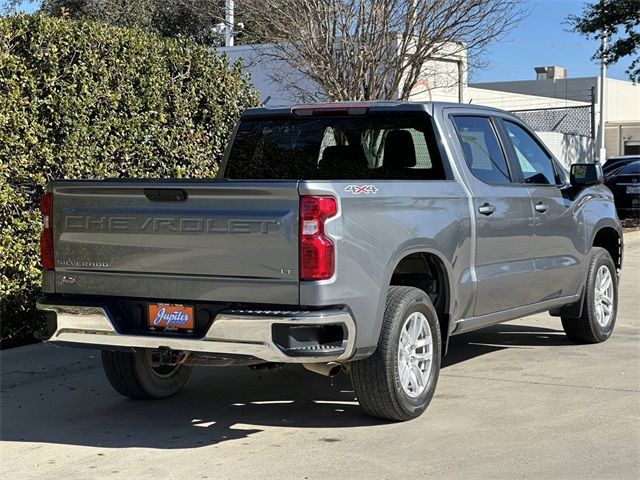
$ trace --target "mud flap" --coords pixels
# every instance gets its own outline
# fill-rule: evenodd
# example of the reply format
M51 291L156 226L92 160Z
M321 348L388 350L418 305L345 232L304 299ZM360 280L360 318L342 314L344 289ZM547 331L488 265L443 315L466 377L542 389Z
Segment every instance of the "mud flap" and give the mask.
M557 308L550 310L549 313L551 316L569 318L581 318L584 304L584 296L585 292L583 286L580 298L577 302Z

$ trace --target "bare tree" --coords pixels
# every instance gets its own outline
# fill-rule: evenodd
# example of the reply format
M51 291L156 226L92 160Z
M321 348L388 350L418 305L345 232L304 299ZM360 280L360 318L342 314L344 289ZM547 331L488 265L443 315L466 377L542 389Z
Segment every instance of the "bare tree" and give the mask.
M287 86L298 91L300 97L314 98L321 91L328 100L407 99L425 73L425 65L436 59L468 55L471 63L481 58L486 46L516 26L526 15L520 0L240 0L235 4L245 17L250 18L263 37L275 42L272 48L259 50L258 54L269 57L275 64L286 63L296 74ZM317 86L315 93L300 84L299 78L306 78ZM273 77L286 83L284 70L275 67Z

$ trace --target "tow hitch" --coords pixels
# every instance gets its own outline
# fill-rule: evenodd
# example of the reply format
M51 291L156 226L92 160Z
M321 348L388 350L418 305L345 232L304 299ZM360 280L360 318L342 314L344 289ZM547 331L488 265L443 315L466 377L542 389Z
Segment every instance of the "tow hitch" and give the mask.
M151 351L151 362L152 366L173 366L181 364L185 362L189 356L191 352L185 351L181 351L173 350L167 347L162 347L159 349Z

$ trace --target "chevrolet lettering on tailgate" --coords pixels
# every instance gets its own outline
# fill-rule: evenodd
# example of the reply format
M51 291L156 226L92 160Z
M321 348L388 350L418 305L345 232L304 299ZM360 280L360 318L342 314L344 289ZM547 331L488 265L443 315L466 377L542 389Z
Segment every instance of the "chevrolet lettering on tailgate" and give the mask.
M262 234L266 234L277 229L279 222L274 220L227 219L205 218L148 217L144 218L109 216L87 216L67 215L65 219L65 228L69 230L86 231L136 231L191 233Z

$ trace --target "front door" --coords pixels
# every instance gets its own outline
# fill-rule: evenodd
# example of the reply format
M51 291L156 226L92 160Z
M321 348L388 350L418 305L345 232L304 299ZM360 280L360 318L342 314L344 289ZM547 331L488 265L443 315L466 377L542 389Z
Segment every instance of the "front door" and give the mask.
M573 211L573 199L568 190L564 177L542 144L521 124L504 119L502 123L508 145L521 174L521 180L530 193L535 223L534 231L535 239L534 253L535 281L527 303L536 303L577 293L582 276L582 257L581 248L584 244L583 227L578 213Z

